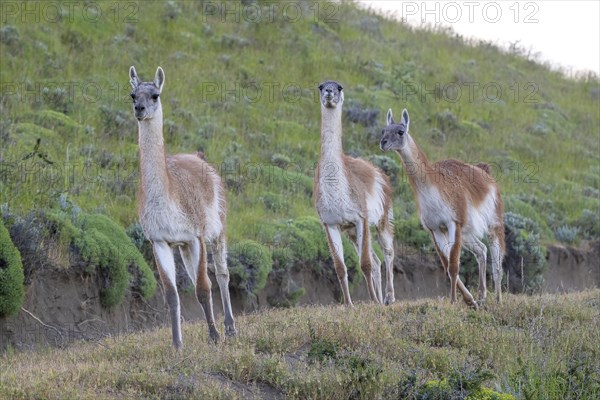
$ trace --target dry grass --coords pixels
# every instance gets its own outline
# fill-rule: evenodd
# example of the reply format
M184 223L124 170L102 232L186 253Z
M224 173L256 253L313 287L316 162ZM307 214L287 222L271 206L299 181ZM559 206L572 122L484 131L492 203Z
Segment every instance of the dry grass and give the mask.
M9 352L2 356L0 374L0 398L265 398L422 398L432 381L447 379L453 386L446 398L464 398L476 388L483 386L521 398L544 399L592 399L600 396L600 289L570 295L507 296L502 305L488 303L483 311L473 312L462 305L452 306L445 299L402 302L389 307L361 304L352 310L342 307L310 307L268 311L238 317L239 337L216 346L209 344L206 330L197 324L184 324L184 351L176 352L170 347L170 332L168 328L91 342L79 342L62 349L46 348L28 352Z

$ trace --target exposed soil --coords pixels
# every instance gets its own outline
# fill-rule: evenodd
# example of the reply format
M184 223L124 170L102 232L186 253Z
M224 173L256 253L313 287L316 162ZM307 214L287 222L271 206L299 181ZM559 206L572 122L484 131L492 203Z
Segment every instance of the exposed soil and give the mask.
M0 348L4 349L9 345L24 349L40 344L63 345L74 340L92 340L103 337L152 328L167 324L167 309L160 286L152 300L144 300L134 293L128 293L124 302L113 309L106 309L100 305L98 286L94 275L78 275L70 269L62 270L43 268L33 274L26 289L23 311L12 317L0 319ZM545 275L545 292L570 292L600 286L600 241L586 243L579 248L556 245L549 247L548 256L549 267ZM324 276L307 267L297 267L284 279L272 276L263 292L254 298L232 290L232 305L236 314L255 311L269 306L268 299L282 290L283 285L305 288L306 292L297 304L327 304L338 303L341 297L338 283L333 274ZM449 282L438 261L430 254L419 254L412 252L400 252L396 260L394 285L397 300L444 296L448 296ZM204 315L192 292L181 293L182 316L186 320L204 320ZM353 302L368 301L368 294L362 276L352 292ZM216 315L223 315L217 286L213 275L213 296Z
M550 246L548 250L548 268L545 274L544 290L553 293L560 293L578 291L590 288L600 287L600 241L586 242L579 248L567 246L557 245Z

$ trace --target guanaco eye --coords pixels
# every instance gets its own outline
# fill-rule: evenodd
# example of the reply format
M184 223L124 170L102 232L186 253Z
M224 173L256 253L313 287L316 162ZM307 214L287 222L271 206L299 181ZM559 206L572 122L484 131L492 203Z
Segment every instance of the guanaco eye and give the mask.
M404 131L402 130L398 130L397 133L398 135L402 136L404 133Z
M153 94L152 97L152 98L155 102L159 97L159 94Z
M136 95L133 93L130 94L130 95L133 101L134 100L136 99Z
M322 84L317 87L319 88L317 89L322 90L324 86Z
M338 91L342 91L343 89L344 88L340 85L338 85Z

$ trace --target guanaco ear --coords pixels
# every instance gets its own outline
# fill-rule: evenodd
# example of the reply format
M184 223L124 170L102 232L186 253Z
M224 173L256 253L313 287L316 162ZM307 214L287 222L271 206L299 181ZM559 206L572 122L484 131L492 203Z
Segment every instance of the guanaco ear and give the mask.
M393 116L392 113L392 109L390 108L387 113L387 126L394 124Z
M136 71L134 67L135 66L131 66L129 71L130 83L132 87L132 89L136 89L139 85L141 82L141 81L137 75Z
M409 128L409 122L410 124L409 115L407 109L405 108L402 113L402 122L404 123L405 127L405 132L408 132Z
M160 65L157 69L154 80L154 83L160 92L162 92L162 88L164 84L165 78L164 72Z

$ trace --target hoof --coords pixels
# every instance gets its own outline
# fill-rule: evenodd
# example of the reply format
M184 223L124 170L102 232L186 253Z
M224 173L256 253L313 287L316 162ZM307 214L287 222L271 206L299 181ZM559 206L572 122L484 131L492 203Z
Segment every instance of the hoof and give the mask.
M228 337L233 337L237 335L237 331L235 327L236 326L230 325L232 326L226 326L225 329L225 336Z
M470 308L476 311L480 308L479 307L476 301L473 301L469 306Z
M384 303L386 305L390 305L394 303L395 301L394 295L387 294L389 295L386 295Z
M213 329L209 329L209 337L211 342L216 344L217 343L220 341L220 335L214 327Z

